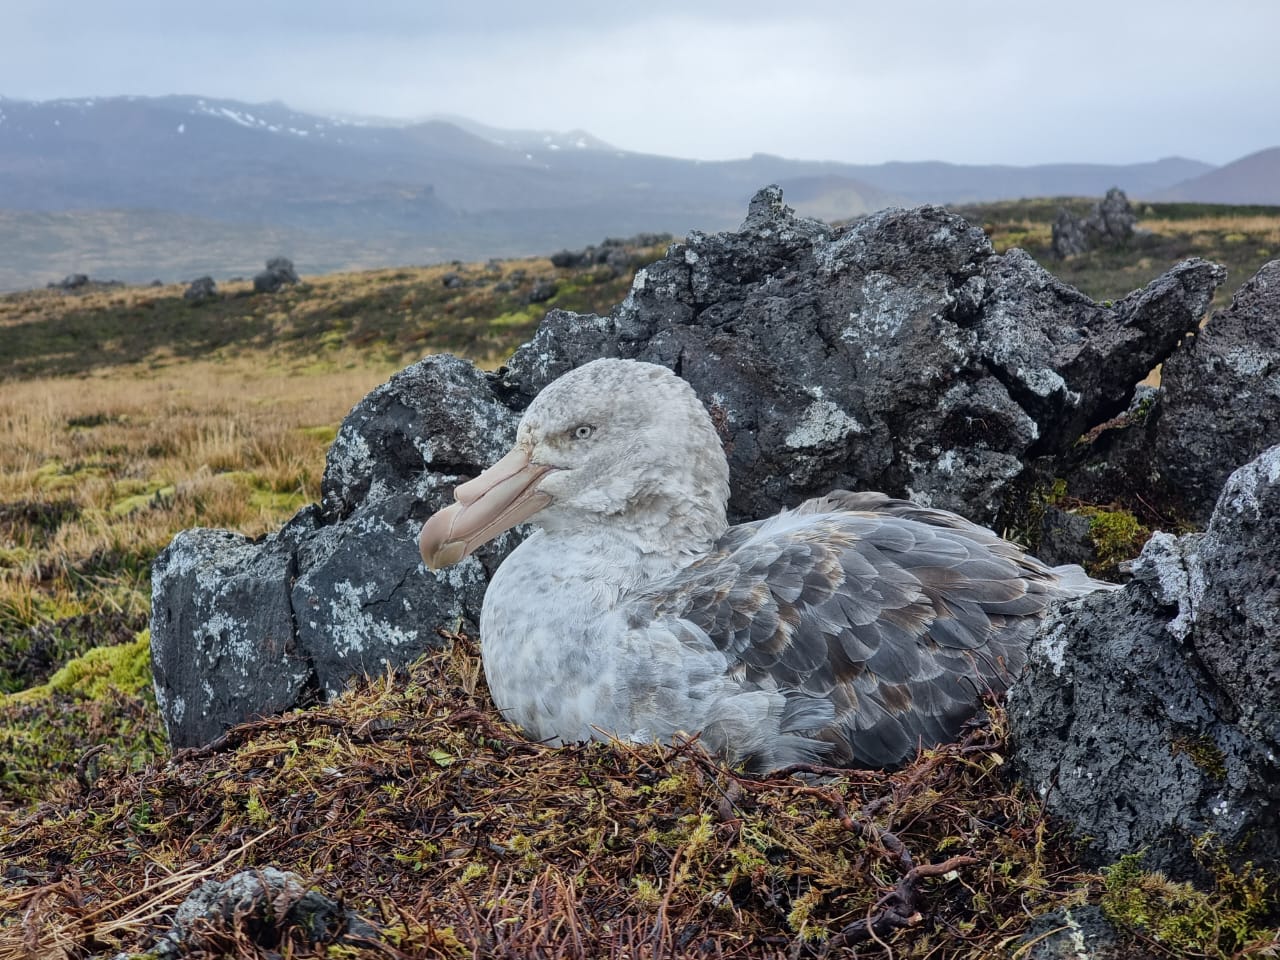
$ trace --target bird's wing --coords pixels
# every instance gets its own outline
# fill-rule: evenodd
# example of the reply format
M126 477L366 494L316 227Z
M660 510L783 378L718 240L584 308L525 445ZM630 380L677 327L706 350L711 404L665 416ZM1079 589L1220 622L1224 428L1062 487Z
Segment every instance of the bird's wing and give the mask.
M705 636L729 659L729 671L746 685L780 689L795 705L794 716L834 715L834 720L805 735L830 743L830 760L882 767L904 762L920 744L928 746L953 739L986 690L1002 690L1020 667L1031 632L1055 595L1053 573L992 533L957 516L876 495L840 493L805 504L768 521L732 528L713 553L639 595L627 612L633 627L665 620L679 634ZM804 710L804 701L826 701L822 711Z

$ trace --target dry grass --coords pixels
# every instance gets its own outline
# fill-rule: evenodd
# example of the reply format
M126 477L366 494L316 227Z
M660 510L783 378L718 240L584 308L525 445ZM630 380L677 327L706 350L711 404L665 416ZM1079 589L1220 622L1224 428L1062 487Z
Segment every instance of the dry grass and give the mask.
M1170 237L1188 234L1213 238L1220 236L1230 242L1238 243L1250 239L1268 243L1280 256L1280 216L1215 214L1178 220L1159 218L1144 218L1139 221L1138 226L1161 236Z
M10 382L0 388L0 635L11 638L8 655L22 653L18 637L31 629L87 617L120 616L113 640L122 641L144 626L149 609L148 564L178 530L191 526L227 527L255 536L275 527L304 503L317 499L327 445L348 408L393 371L387 366L368 363L316 372L246 360L238 362L189 362L142 366L105 375ZM50 651L44 670L6 679L0 656L0 690L39 681L62 661Z

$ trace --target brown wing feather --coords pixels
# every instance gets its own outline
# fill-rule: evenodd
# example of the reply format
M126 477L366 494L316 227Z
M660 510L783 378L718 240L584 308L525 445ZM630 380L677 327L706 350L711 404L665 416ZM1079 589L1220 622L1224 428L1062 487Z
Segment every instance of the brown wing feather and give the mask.
M883 767L906 761L920 744L927 746L953 739L987 690L1001 691L1020 668L1034 627L1056 595L1053 572L992 532L955 515L875 494L838 493L806 503L773 521L732 528L715 551L647 595L633 611L634 619L669 618L687 621L702 630L729 659L731 671L748 685L778 687L796 706L796 716L813 715L803 704L825 699L834 710L834 721L819 729L791 730L830 744L830 761Z

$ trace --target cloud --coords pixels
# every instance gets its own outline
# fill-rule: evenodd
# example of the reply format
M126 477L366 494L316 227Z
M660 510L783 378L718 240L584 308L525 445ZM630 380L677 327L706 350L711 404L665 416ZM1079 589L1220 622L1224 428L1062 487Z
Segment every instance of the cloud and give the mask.
M565 129L578 126L627 149L710 159L765 153L866 163L894 159L945 159L965 162L1132 161L1179 153L1221 162L1280 141L1280 83L1274 78L1272 38L1280 34L1280 6L1223 0L1207 12L1201 4L1083 0L1065 7L1013 2L781 3L746 2L654 3L645 7L579 2L436 4L392 0L359 6L335 0L263 3L234 0L200 7L140 0L103 4L10 0L0 41L0 93L35 98L76 95L193 93L253 100L281 99L302 109L406 117L452 112L499 126Z

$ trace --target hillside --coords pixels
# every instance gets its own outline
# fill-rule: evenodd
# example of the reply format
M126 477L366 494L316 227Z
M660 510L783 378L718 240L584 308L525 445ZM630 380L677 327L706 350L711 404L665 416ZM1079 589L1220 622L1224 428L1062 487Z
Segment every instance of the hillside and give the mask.
M1244 157L1216 169L1208 171L1151 195L1153 200L1227 204L1263 204L1280 205L1280 147L1273 147Z
M496 717L471 639L450 633L446 650L404 674L370 679L327 707L248 724L214 745L169 760L152 691L147 643L151 561L179 529L204 525L263 535L318 498L325 454L350 406L412 359L447 349L494 367L531 334L549 307L605 312L625 296L635 271L665 249L660 241L600 248L581 266L556 266L549 257L314 275L275 294L256 294L246 282L223 284L215 301L190 305L180 285L43 290L0 296L0 765L0 956L79 956L145 948L199 883L242 867L287 866L386 931L385 945L258 942L242 931L213 933L213 956L555 956L551 946L576 941L579 956L675 955L705 943L711 956L808 956L892 936L899 915L907 928L893 940L897 955L996 957L1048 929L1031 927L1032 914L1094 902L1163 938L1152 950L1212 957L1265 955L1267 932L1256 929L1270 896L1257 877L1206 866L1217 885L1208 895L1128 866L1093 872L1007 772L1004 716L997 707L956 745L928 752L899 772L855 771L823 784L792 778L758 781L707 762L695 747L590 746L560 750L530 743ZM1103 297L1119 297L1181 250L1231 257L1231 285L1245 280L1249 263L1280 247L1280 210L1151 205L1142 212L1153 246L1045 265ZM1057 201L969 208L999 247L1044 244Z
M1212 170L1211 165L1178 157L1127 165L1055 164L1025 167L914 162L863 165L756 155L741 160L705 162L618 150L585 132L500 130L455 117L413 122L324 117L295 111L280 103L254 104L189 96L125 97L31 102L0 98L0 290L37 286L72 272L89 272L130 282L236 276L231 250L253 250L265 234L288 243L295 259L325 271L401 263L523 255L586 244L606 235L724 229L736 225L747 198L764 183L781 183L800 212L841 220L890 205L974 202L1052 195L1093 196L1118 183L1133 196L1147 196Z

